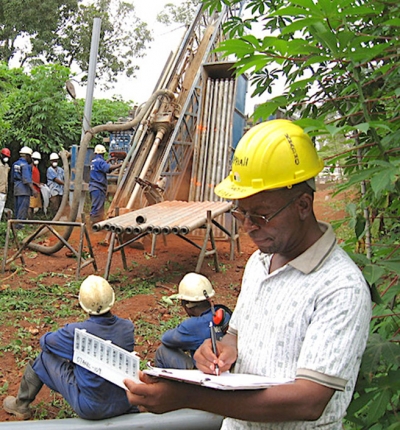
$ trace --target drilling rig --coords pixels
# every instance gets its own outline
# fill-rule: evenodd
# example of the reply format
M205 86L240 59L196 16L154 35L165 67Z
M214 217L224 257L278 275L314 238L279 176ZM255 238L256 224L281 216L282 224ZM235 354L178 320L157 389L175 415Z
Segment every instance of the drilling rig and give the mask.
M168 200L201 201L207 200L214 201L219 199L213 192L214 186L228 174L230 160L234 149L243 132L246 123L244 113L247 79L243 76L236 78L232 70L232 63L224 59L214 50L223 39L222 25L233 14L240 14L242 10L225 8L223 12L210 14L200 6L192 23L187 30L175 55L170 55L154 90L154 94L160 93L144 114L140 106L136 111L136 115L142 114L142 119L134 128L130 129L130 140L125 158L120 171L114 195L107 213L108 218L115 216L117 209L135 210L148 204L145 197L143 184L158 184L160 180L163 185L163 199Z

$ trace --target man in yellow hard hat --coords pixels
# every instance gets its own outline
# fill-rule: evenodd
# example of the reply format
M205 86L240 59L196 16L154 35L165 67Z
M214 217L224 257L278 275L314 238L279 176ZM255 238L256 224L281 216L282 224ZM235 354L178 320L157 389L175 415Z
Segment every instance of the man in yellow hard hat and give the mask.
M298 126L287 120L272 120L258 125L249 130L240 141L234 155L231 173L214 189L217 195L237 202L237 208L231 212L242 224L244 230L259 248L250 258L245 269L240 294L226 334L217 346L217 354L214 353L209 340L205 341L194 356L198 368L206 373L215 373L216 365L221 372L227 371L293 379L293 383L275 386L267 389L250 391L219 391L184 384L174 385L170 382L141 378L146 384L137 385L126 381L130 401L141 405L151 412L160 413L182 408L200 409L224 416L223 429L342 429L342 419L350 402L367 339L371 312L371 301L369 289L360 271L343 250L338 246L331 226L316 220L313 210L314 178L322 169L323 165L308 135Z

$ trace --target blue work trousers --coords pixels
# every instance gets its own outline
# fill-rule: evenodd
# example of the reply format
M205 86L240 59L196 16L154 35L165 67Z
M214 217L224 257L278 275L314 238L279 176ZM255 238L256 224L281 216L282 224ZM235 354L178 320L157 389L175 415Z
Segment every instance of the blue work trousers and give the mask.
M45 375L45 384L51 389L61 394L80 418L91 420L103 419L124 414L138 412L138 407L121 402L115 403L112 398L107 402L106 394L104 397L104 404L95 406L90 398L85 398L77 383L74 373L74 368L75 364L68 360L50 353L42 351L33 363L32 368L39 377Z
M28 213L30 202L30 196L28 195L17 195L19 196L15 196L14 205L15 215L15 219L26 220L28 217ZM16 228L20 228L23 226L17 223Z
M106 198L106 193L103 191L96 189L91 191L90 190L91 202L91 208L90 217L93 219L98 220L102 220L104 217L104 206Z
M161 344L156 352L155 359L155 366L160 368L183 369L195 369L194 361L190 355L186 353L182 350L178 348L170 348L162 344Z

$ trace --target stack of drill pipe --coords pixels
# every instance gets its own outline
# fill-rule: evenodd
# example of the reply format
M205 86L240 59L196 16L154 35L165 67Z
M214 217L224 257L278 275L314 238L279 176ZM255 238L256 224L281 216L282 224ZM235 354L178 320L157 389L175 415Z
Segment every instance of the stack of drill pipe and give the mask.
M99 231L105 229L109 231L116 228L115 219L118 219L118 225L131 225L137 222L137 217L145 218L146 213L153 210L151 206L143 208L120 215L97 223L92 226L94 231ZM168 206L173 202L169 201L165 201L158 204L157 206L160 208Z
M95 224L98 232L101 228L105 228L120 234L125 232L129 234L138 234L146 232L154 234L160 234L179 233L186 234L190 231L204 224L207 211L210 210L213 218L230 209L231 203L206 201L204 202L186 202L173 200L175 201L167 201L138 210Z
M147 215L148 222L141 224L131 225L126 228L126 232L129 233L139 234L143 232L148 232L154 234L161 234L162 227L163 223L182 216L182 214L187 212L188 210L192 210L196 206L196 202L177 202L180 203L185 203L184 205L178 204L172 205L168 208L174 208L174 212L170 212L168 209L161 213L158 208L153 215L150 211ZM161 212L165 208L161 208Z
M199 201L202 187L204 183L205 165L206 160L205 156L208 139L209 131L208 123L206 121L208 117L204 116L201 122L198 142L194 149L193 157L192 174L189 193L189 200L195 201ZM204 111L211 112L211 88L213 85L213 81L207 78L204 105Z
M198 202L191 202L195 205L196 213L186 211L175 216L168 220L168 224L163 224L161 233L166 234L174 233L173 229L180 226L183 220L191 220L199 216L204 216L207 210L212 210L216 202L202 202L201 207Z
M215 79L209 78L206 85L205 104L202 117L201 126L201 134L199 140L199 148L196 148L192 171L191 185L189 197L190 200L199 201L206 200L211 201L222 200L214 194L214 188L227 174L231 154L232 140L232 122L233 118L236 86L234 79Z
M171 232L170 230L163 228L175 222L180 219L188 213L193 213L198 203L194 202L188 202L188 204L173 212L169 214L167 214L161 218L157 217L157 219L149 226L147 231L153 234L168 234Z
M143 224L147 222L147 220L148 214L154 212L154 205L152 205L144 208L140 210L136 210L137 215L135 220L137 225L138 224ZM177 201L179 200L175 200L171 201L166 201L159 203L156 205L156 209L161 211L166 208L171 207L179 206L182 203L186 203L188 202Z
M131 234L133 229L140 223L139 233L147 231L147 225L145 222L147 218L147 214L151 213L155 210L152 205L132 212L130 214L131 216L121 219L121 217L115 217L109 221L113 221L111 225L111 230L121 234L121 233L125 232ZM173 207L174 201L167 201L158 203L156 211L162 211L169 207Z
M179 234L181 230L181 227L187 224L191 224L194 222L198 223L199 219L203 219L203 224L205 223L204 219L206 219L207 211L211 211L211 215L213 216L216 210L220 208L221 202L209 202L209 204L205 205L198 209L196 213L192 213L186 214L182 217L181 217L175 222L171 223L172 225L171 232L174 234Z
M185 235L193 230L202 226L207 218L207 213L198 214L191 218L189 217L180 220L179 225L172 228L172 232L175 234L180 234ZM228 202L215 202L215 209L207 209L211 211L211 218L213 219L219 215L227 211L232 207L232 203Z
M167 210L160 214L158 210L153 216L153 214L149 214L147 223L132 226L127 228L125 232L130 233L139 234L143 232L147 232L155 234L167 234L171 233L171 229L164 229L164 227L168 226L172 223L174 223L189 211L193 215L193 209L199 210L199 204L202 208L207 207L214 202L177 202L177 204L173 205L174 211L172 212Z
M189 194L189 201L196 201L203 200L212 201L221 201L222 199L215 195L214 191L215 185L225 178L229 172L229 168L232 151L232 124L235 106L235 99L236 83L235 79L218 79L208 78L206 85L205 98L205 106L202 112L201 129L201 134L198 141L199 148L196 148L195 156L193 159L191 186ZM224 234L219 228L213 227L215 237L219 237ZM197 229L193 233L194 236L201 236L205 234L202 230ZM225 217L221 216L220 224L225 225Z

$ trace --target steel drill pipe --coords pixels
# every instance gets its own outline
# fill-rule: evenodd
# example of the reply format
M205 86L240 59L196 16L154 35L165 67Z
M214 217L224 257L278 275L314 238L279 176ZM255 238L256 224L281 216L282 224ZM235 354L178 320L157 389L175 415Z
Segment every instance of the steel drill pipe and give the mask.
M125 227L125 232L130 233L138 234L146 232L153 233L153 229L155 234L161 234L163 227L172 223L176 223L177 220L185 216L193 217L193 212L197 212L200 210L210 207L217 202L192 202L172 201L170 206L161 208L164 212L160 215L160 209L159 204L148 207L152 209L147 212L148 223L138 224Z
M187 207L182 213L182 211L174 215L177 215L168 219L168 224L163 224L161 227L161 233L168 234L172 233L172 228L176 226L177 224L181 224L182 220L191 219L198 216L198 214L194 214L192 208ZM215 206L215 202L202 202L201 206L199 206L199 202L192 202L198 213L202 213L205 210L207 210Z
M133 211L128 212L122 215L117 216L97 223L92 226L94 231L99 231L105 229L109 231L113 231L113 227L115 230L115 220L118 219L118 225L123 226L127 226L136 224L136 218L141 216L148 211L152 211L151 205L144 208ZM173 202L167 201L159 203L161 208L169 206Z
M173 215L191 208L195 207L198 203L194 202L174 201L168 206L168 208L164 207L160 208L157 207L151 211L147 215L148 221L155 223L160 221L164 221L165 218L170 218L171 214L169 211L171 208L173 211Z
M143 232L148 231L146 232L157 234L161 234L161 230L165 222L171 222L176 219L178 219L185 213L189 210L189 211L196 207L196 202L178 202L181 203L185 203L183 206L182 204L170 206L174 208L174 212L170 213L171 212L167 211L162 215L160 215L158 210L156 214L149 213L148 218L148 223L137 226L133 226L133 231L135 232L139 231L138 227L142 227L141 231Z
M110 230L112 227L113 221L115 217L114 218L110 218L106 220L101 221L95 224L94 224L92 228L96 231L99 231L103 229ZM118 217L122 223L125 220L127 220L133 217L134 217L133 212L128 212L126 213L118 216Z
M125 227L125 231L128 233L133 233L138 234L146 232L151 232L153 228L157 227L157 223L159 224L162 219L167 218L171 216L166 206L162 207L164 208L153 209L147 213L146 217L148 222L140 224L141 223L133 223L130 225ZM160 210L164 210L163 215L159 214ZM151 212L156 210L156 214L152 214ZM173 207L177 208L176 204L175 206L168 206ZM181 209L184 210L186 209Z
M145 223L148 217L148 213L154 212L154 208L152 206L148 206L140 210L134 211L138 213L135 219L136 223L139 224ZM161 210L167 207L175 206L176 202L180 202L181 201L174 200L172 201L166 201L158 203L157 206L158 210Z
M207 213L197 217L193 219L191 223L184 225L182 223L178 226L171 229L174 234L183 234L183 235L187 234L191 231L204 225L207 219ZM225 212L229 211L233 204L229 202L214 202L220 205L213 210L207 209L211 211L211 215L212 219L213 219Z

